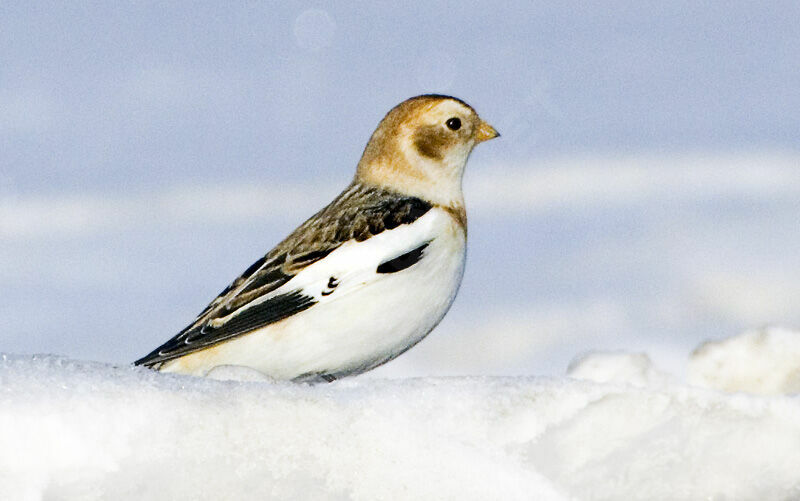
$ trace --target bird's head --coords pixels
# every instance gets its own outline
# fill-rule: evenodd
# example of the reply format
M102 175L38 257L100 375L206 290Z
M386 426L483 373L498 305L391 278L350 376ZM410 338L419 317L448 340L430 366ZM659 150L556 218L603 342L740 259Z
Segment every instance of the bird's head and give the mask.
M456 98L438 95L423 95L406 100L391 110L379 124L366 147L357 171L356 181L377 185L405 194L420 197L432 202L447 206L457 205L463 206L461 183L464 167L471 152L476 144L499 136L492 126L482 120L471 106Z

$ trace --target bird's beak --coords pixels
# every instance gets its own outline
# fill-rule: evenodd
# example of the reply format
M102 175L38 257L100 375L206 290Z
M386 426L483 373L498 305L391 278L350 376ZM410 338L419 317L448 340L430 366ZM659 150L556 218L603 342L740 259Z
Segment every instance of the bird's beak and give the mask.
M489 140L500 136L500 134L490 125L484 121L481 120L477 130L476 139L475 138L476 143L484 142Z

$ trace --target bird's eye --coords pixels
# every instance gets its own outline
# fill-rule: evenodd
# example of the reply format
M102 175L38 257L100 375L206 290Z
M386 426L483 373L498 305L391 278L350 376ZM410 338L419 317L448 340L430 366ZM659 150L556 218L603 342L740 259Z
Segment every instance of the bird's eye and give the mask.
M459 129L461 126L461 121L458 117L453 117L448 119L445 123L447 127L454 131Z

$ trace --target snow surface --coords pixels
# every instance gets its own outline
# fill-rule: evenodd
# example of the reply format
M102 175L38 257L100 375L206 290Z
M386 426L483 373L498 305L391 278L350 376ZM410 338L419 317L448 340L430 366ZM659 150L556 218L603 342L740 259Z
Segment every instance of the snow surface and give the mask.
M570 376L591 379L524 377L475 377L386 380L356 378L315 386L270 381L236 368L220 368L214 375L218 380L155 373L145 369L75 361L52 356L3 356L0 360L0 500L177 499L485 499L769 500L800 499L800 396L732 394L687 386L654 368L645 354L588 354L571 365ZM741 346L749 346L757 358L767 353L751 343L751 334L712 346L719 353L734 345L738 362L746 362ZM764 331L767 338L780 337L786 345L800 346L800 332Z
M761 394L791 394L800 393L800 332L779 328L766 329L749 331L737 336L719 341L705 343L695 350L690 359L688 370L688 381L695 385L727 391L742 391Z
M672 379L669 375L655 368L649 356L644 353L602 352L593 352L575 358L569 366L567 372L569 377L603 383L625 383L635 386L642 387L655 384L662 384Z

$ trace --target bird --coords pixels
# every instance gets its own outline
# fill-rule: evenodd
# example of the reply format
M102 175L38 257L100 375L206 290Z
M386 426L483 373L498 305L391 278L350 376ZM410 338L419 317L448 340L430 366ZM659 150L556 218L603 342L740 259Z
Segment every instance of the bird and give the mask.
M407 99L390 110L380 122L366 145L352 182L329 204L306 221L235 279L183 330L135 363L161 372L204 376L217 367L236 366L253 369L272 379L311 383L328 382L362 373L396 358L419 342L438 325L454 301L465 271L467 222L462 185L463 171L474 146L500 134L460 98L429 93Z

